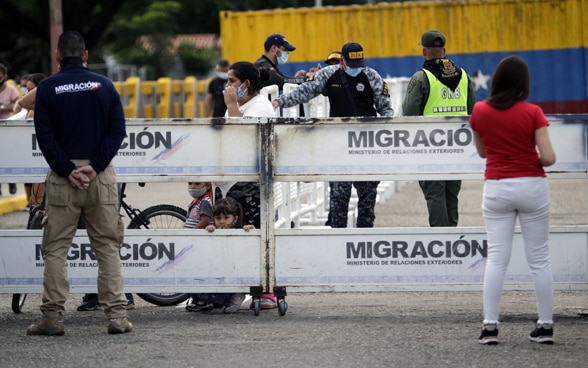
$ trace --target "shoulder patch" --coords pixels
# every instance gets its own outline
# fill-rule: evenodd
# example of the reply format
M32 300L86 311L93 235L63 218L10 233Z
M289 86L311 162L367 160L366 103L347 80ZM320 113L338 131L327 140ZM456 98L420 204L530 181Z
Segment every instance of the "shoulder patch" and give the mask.
M416 80L416 76L413 76L410 80L407 87L407 93L410 93L412 89L416 86L417 82Z
M384 80L382 94L385 96L389 96L389 92L387 83Z

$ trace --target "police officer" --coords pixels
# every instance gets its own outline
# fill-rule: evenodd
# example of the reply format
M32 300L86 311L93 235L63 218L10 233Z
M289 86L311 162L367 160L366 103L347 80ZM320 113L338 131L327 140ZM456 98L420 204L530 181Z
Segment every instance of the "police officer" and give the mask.
M366 66L362 45L350 41L343 46L341 63L336 65L328 66L317 71L310 80L302 84L297 88L273 101L274 108L281 107L288 107L307 102L321 93L328 96L330 105L330 117L373 116L380 116L393 117L393 111L387 85L378 73L373 69ZM358 195L358 212L357 227L373 227L375 216L374 210L377 192L378 181L364 182L331 182L332 191L330 203L330 225L334 228L342 228L347 227L348 208L352 185L356 188Z
M268 81L264 81L264 87L276 84L281 92L286 79L291 78L279 70L278 66L284 64L288 61L290 52L296 51L296 47L287 41L284 35L280 34L270 34L264 43L264 53L255 61L254 65L258 68L267 68L270 72L270 78ZM303 70L299 70L294 77L305 77L307 72Z
M422 52L425 61L423 67L413 75L409 83L403 104L403 115L408 116L443 116L470 115L475 102L475 90L471 80L464 69L457 67L453 61L445 57L445 36L437 30L429 30L423 34L420 43L423 47ZM431 227L447 226L458 226L458 196L461 186L461 180L451 180L449 181L418 181L426 200L429 216L429 223Z

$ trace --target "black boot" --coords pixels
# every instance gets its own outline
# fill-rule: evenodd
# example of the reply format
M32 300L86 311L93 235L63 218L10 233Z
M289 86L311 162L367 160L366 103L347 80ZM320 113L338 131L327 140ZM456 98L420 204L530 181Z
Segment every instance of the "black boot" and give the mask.
M101 307L98 300L98 294L85 294L83 298L82 303L77 307L77 311L90 311L99 310L102 308Z

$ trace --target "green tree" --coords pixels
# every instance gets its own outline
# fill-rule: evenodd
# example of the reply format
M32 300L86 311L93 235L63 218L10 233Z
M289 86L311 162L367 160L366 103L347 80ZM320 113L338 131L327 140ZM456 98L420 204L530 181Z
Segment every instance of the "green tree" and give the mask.
M51 60L54 56L54 50L50 50L49 1L45 0L2 0L2 12L0 12L0 21L3 31L0 40L0 61L9 67L9 76L13 77L21 74L39 72L47 74L51 74ZM62 0L63 30L78 30L84 35L87 48L92 52L106 29L123 4L129 0Z
M193 71L198 60L202 60L204 65L211 56L211 50L200 50L184 46L175 50L170 47L171 37L177 34L210 33L220 34L220 22L218 14L222 10L238 11L296 7L313 7L315 0L165 0L62 0L63 30L79 30L85 37L87 47L90 52L90 63L102 63L106 55L115 55L120 63L132 63L149 68L153 77L163 76L174 56L181 58ZM2 11L0 17L3 32L0 38L0 63L4 63L9 69L9 77L17 77L25 73L41 72L47 74L51 74L51 60L55 54L50 48L49 0L2 0ZM358 0L323 0L323 6L345 5L369 2ZM138 42L143 35L149 39L151 47L147 50ZM374 4L382 0L373 0Z

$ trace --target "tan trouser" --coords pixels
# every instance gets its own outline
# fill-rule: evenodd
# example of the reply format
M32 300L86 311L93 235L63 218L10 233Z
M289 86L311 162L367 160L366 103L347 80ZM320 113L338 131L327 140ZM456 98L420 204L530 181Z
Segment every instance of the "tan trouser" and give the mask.
M119 252L124 236L124 226L118 210L118 196L115 172L111 165L94 179L87 190L82 190L72 187L67 178L58 175L50 170L46 182L46 220L43 233L44 285L43 303L40 308L46 316L58 316L65 311L64 305L69 293L69 284L66 265L67 255L77 228L78 220L82 213L90 242L98 262L98 277L97 281L98 297L107 318L126 317L126 299L124 294ZM88 161L73 161L80 167Z

